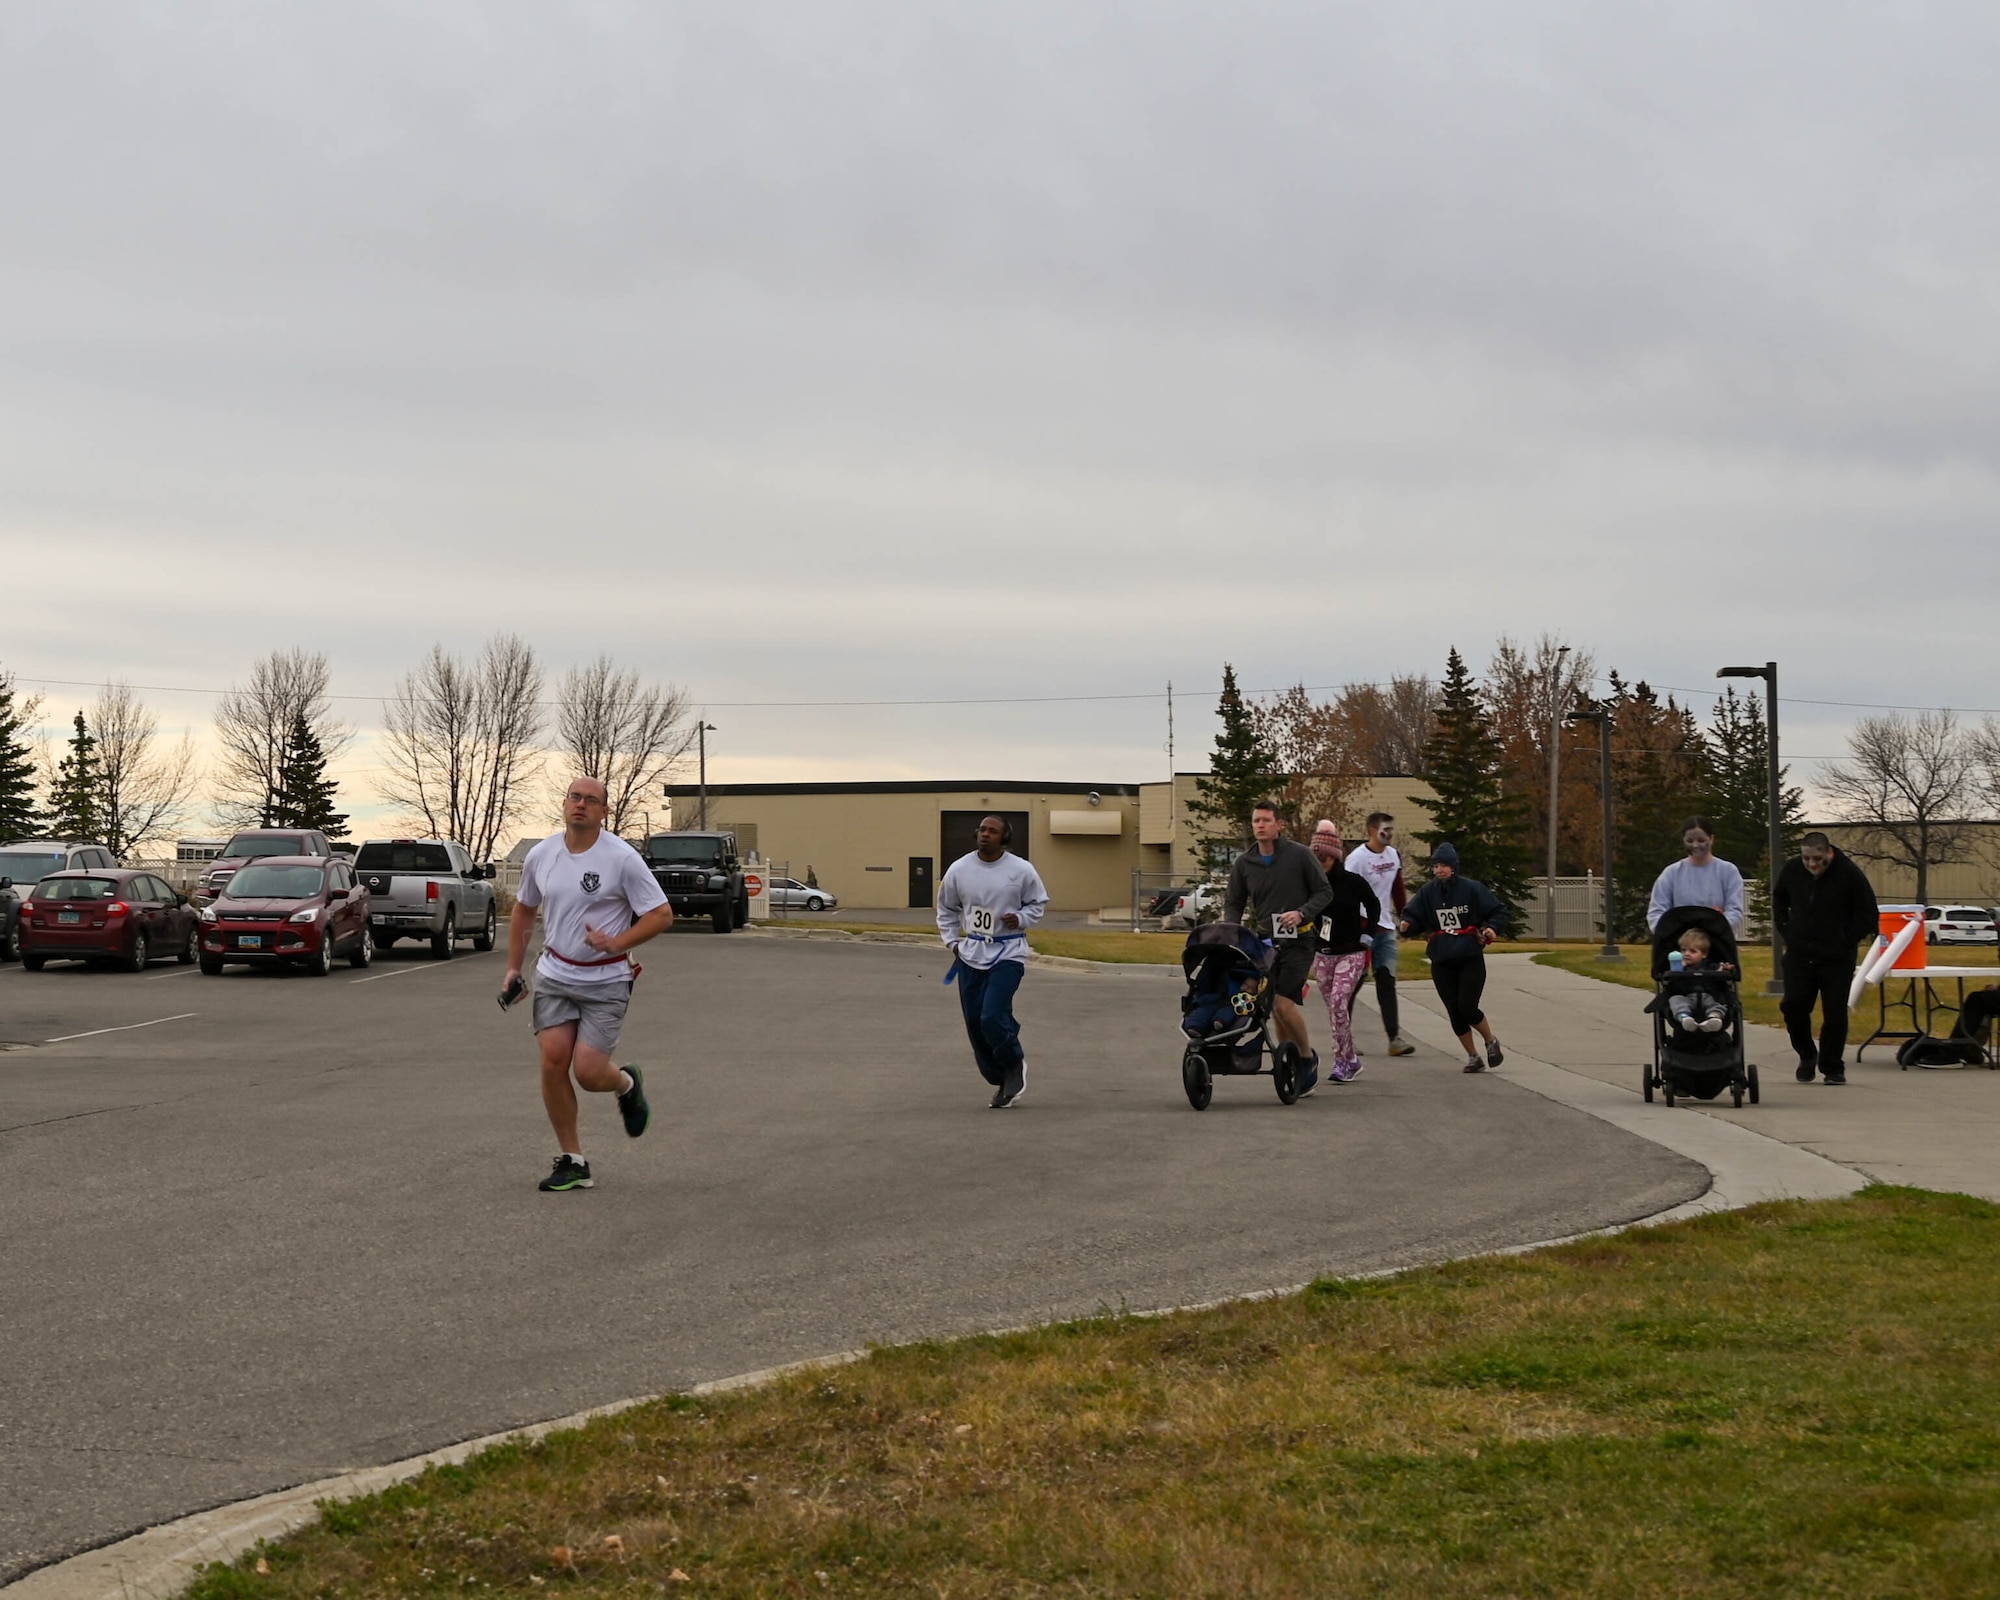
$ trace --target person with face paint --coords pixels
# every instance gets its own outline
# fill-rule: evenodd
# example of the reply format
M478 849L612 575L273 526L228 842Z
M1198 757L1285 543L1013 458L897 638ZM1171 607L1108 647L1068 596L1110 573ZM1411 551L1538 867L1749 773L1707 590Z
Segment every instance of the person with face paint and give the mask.
M1025 1093L1025 1061L1012 1004L1025 972L1028 950L1025 932L1043 917L1048 894L1033 865L1008 850L1012 829L1001 817L988 815L978 823L976 850L949 865L939 885L935 915L942 939L955 958L945 981L957 983L963 1019L979 1073L994 1088L991 1109L1012 1108Z
M1477 1073L1501 1066L1505 1055L1480 1006L1486 975L1483 951L1505 924L1505 907L1486 886L1458 873L1459 855L1452 843L1443 842L1432 853L1433 880L1410 898L1401 924L1403 931L1425 937L1434 986L1445 1006L1452 1030L1468 1053L1464 1072ZM1476 1034L1485 1041L1485 1057L1482 1061Z
M1346 869L1368 882L1381 907L1370 957L1376 1002L1387 1037L1388 1054L1393 1057L1413 1054L1415 1049L1401 1038L1397 985L1399 951L1397 921L1407 901L1402 859L1395 845L1395 818L1386 812L1374 812L1366 818L1367 839L1346 858Z
M1329 1075L1335 1083L1351 1082L1363 1069L1354 1038L1351 1014L1354 993L1366 970L1369 945L1382 913L1380 903L1367 881L1344 867L1344 847L1336 824L1323 818L1316 826L1309 845L1332 889L1333 899L1321 913L1316 931L1317 950L1311 972L1326 1005L1334 1040L1334 1056Z
M1798 1060L1796 1080L1809 1084L1820 1073L1829 1087L1845 1085L1844 1050L1848 1028L1848 995L1856 964L1857 945L1879 933L1879 915L1875 893L1865 874L1821 832L1809 832L1802 839L1801 854L1779 872L1773 893L1773 921L1784 940L1781 1013ZM1820 1036L1815 1043L1811 1024L1816 1004L1822 1015Z
M1719 911L1740 936L1747 914L1747 900L1743 876L1735 865L1714 855L1715 828L1709 817L1697 815L1688 819L1682 829L1687 856L1661 871L1652 889L1647 915L1648 931L1654 930L1667 910L1679 906L1700 906Z

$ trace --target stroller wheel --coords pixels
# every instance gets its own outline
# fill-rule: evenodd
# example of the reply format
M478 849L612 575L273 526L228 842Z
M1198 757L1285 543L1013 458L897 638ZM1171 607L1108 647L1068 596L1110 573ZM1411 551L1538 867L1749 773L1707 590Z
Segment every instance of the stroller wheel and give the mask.
M1741 1109L1744 1103L1744 1090L1740 1085L1732 1084L1731 1091L1733 1109Z
M1191 1046L1184 1054L1182 1068L1184 1090L1192 1107L1198 1111L1207 1109L1212 1097L1212 1076L1205 1057L1199 1046Z
M1662 1086L1664 1104L1671 1109L1676 1103L1676 1093L1670 1076L1662 1073Z
M1288 1042L1280 1045L1274 1056L1273 1079L1278 1097L1283 1104L1290 1105L1297 1101L1299 1094L1299 1056L1296 1046Z
M1745 1071L1747 1082L1747 1096L1750 1104L1754 1106L1759 1103L1759 1091L1758 1068L1754 1063L1746 1066Z
M1649 1104L1653 1102L1655 1097L1655 1069L1651 1063L1642 1063L1642 1084L1644 1099Z

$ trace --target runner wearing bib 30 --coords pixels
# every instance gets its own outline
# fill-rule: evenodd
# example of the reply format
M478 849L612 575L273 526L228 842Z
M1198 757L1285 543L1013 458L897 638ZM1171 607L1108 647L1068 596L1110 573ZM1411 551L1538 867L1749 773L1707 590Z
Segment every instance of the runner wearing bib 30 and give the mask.
M540 1048L543 1100L560 1148L551 1173L538 1186L545 1191L564 1191L594 1186L579 1140L576 1089L615 1094L626 1133L635 1139L645 1132L651 1117L639 1069L612 1063L631 993L634 969L626 953L672 926L673 914L656 880L633 847L603 829L608 792L597 778L579 777L570 784L565 799L565 832L540 841L528 854L510 920L508 968L501 996L503 1007L518 995L529 937L539 913L544 921L544 949L536 967L533 1020Z
M981 1076L995 1088L990 1107L1001 1110L1015 1105L1025 1091L1025 1061L1012 1008L1028 956L1026 930L1040 920L1047 906L1047 891L1032 864L1007 850L1012 828L997 816L986 816L978 825L976 851L950 864L939 885L936 916L941 937L956 958L945 982L956 982L966 1029Z

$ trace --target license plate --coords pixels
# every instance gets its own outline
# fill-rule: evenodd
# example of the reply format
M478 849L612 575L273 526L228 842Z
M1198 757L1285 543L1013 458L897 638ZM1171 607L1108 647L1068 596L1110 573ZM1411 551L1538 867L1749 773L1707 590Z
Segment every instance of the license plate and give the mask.
M262 948L264 938L260 935L243 935L238 937L237 943L240 948Z
M58 913L57 921L61 924L79 924L81 920L81 912L64 911Z

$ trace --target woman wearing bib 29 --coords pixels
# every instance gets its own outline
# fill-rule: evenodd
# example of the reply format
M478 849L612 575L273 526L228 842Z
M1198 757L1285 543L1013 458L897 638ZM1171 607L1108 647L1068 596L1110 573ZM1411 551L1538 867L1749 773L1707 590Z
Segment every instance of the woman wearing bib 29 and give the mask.
M1451 1028L1468 1054L1464 1072L1477 1073L1501 1065L1505 1055L1480 1006L1486 974L1483 951L1507 920L1504 904L1483 884L1458 874L1459 857L1454 845L1444 841L1432 853L1433 880L1408 901L1401 922L1402 931L1425 937L1434 986L1446 1008ZM1485 1042L1485 1060L1479 1054L1479 1037Z
M996 1089L990 1107L1000 1110L1015 1105L1025 1090L1025 1061L1011 1004L1024 974L1028 950L1025 931L1042 918L1048 893L1031 863L1007 851L1012 828L997 816L986 816L978 823L976 851L950 864L939 886L936 915L941 937L956 958L945 982L957 982L966 1029L981 1076Z

